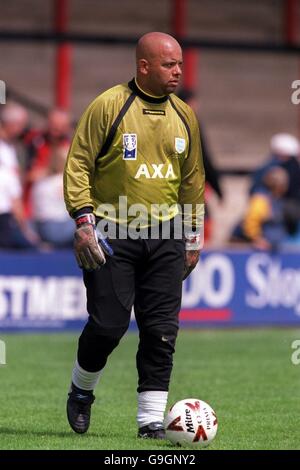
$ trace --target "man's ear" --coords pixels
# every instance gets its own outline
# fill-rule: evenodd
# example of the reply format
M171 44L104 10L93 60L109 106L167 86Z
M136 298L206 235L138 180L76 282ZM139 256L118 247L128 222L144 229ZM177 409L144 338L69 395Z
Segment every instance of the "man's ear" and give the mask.
M138 67L141 74L146 75L148 74L149 70L149 62L145 59L139 59L138 63Z

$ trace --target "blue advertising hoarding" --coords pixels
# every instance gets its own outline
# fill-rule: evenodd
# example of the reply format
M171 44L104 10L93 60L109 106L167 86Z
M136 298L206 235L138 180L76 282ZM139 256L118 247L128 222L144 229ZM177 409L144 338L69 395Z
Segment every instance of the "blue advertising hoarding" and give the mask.
M287 253L279 255L249 251L207 251L202 256L198 265L183 285L183 298L180 316L182 326L219 326L300 325L300 253ZM87 318L85 292L80 271L77 267L72 253L65 251L50 253L0 253L0 327L2 331L31 329L36 330L46 329L59 330L82 327Z
M203 255L198 265L184 286L181 320L192 322L197 321L205 324L241 326L246 325L300 325L300 253L271 254L262 252L245 251L239 252L209 252Z

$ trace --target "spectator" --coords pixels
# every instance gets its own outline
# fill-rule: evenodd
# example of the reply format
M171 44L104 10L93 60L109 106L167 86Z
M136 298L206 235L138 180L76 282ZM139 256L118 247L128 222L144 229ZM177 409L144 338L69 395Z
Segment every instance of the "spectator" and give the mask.
M285 195L287 198L296 199L300 204L300 167L299 163L300 151L300 147L299 140L295 137L286 133L280 133L273 136L270 141L270 157L264 165L253 174L252 183L250 191L250 194L260 191L265 187L264 178L265 174L269 171L269 169L275 166L280 166L288 172L289 178L289 184Z
M288 171L278 166L276 167L271 167L265 174L262 180L263 186L261 190L254 193L250 198L247 211L243 221L234 230L231 240L233 242L250 242L255 248L268 250L279 248L285 241L290 234L289 224L287 220L285 200L284 196L289 185L289 180Z
M28 170L29 168L28 180L32 182L36 181L43 170L47 169L52 153L56 148L70 143L70 134L71 130L70 117L66 111L56 108L49 112L48 117L47 126L45 130L41 132L32 132L32 134L27 136L26 143L28 147L30 156L29 155Z
M57 108L50 111L48 115L48 120L46 129L42 132L31 132L25 140L28 150L28 165L24 197L27 216L31 216L32 209L30 204L32 199L31 196L31 185L48 175L48 168L52 154L56 151L57 148L63 145L69 145L70 141L70 130L71 132L70 115L65 111Z
M10 103L1 108L0 121L0 162L2 166L2 170L5 167L19 173L19 165L15 146L17 139L22 133L28 121L28 115L26 110L21 106L15 103Z
M206 179L205 193L206 203L209 198L211 188L215 193L221 202L223 199L223 192L220 183L220 174L218 170L215 166L213 160L207 141L202 122L200 123L198 119L200 131L203 162L205 171ZM179 93L178 92L178 97L184 101L192 108L198 118L199 109L199 101L197 95L193 91L185 89L181 89ZM208 204L206 204L205 217L205 240L207 241L211 238L212 230L212 223L211 216L209 211Z
M0 161L0 192L1 196L0 201L0 248L10 249L22 249L35 248L38 240L34 232L30 229L25 220L22 203L22 190L18 174L13 169L8 167Z
M34 183L32 187L31 197L32 199L32 215L36 230L42 240L58 248L69 246L73 246L74 224L70 218L66 210L63 195L63 173L68 151L68 146L61 146L52 153L47 171L49 173Z

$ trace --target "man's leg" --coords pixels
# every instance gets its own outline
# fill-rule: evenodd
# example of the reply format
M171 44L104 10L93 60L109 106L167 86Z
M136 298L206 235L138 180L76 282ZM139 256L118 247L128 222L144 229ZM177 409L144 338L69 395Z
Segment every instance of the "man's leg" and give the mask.
M138 392L138 413L137 418L140 437L164 438L162 425L168 394L169 384L173 362L173 356L178 328L178 316L181 304L182 280L184 265L184 243L180 240L170 240L153 240L145 241L149 251L148 260L137 279L137 285L135 305L135 311L140 333L140 341L136 359L139 377Z
M98 382L101 372L105 365L108 357L118 344L128 327L130 319L131 310L134 299L134 260L137 255L128 244L127 240L116 240L112 243L115 255L108 259L106 264L99 271L84 272L84 280L87 291L87 307L89 314L89 319L79 339L77 357L72 375L72 384L67 407L67 412L70 425L75 432L82 433L86 432L89 426L91 406L94 400L93 392Z

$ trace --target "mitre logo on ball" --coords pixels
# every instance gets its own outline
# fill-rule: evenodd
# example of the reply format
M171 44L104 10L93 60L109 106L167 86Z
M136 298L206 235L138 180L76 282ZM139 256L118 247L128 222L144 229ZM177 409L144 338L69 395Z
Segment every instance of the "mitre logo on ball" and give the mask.
M183 446L195 446L204 447L210 444L215 437L217 432L218 424L216 414L212 408L205 402L199 399L191 398L187 398L176 403L171 407L164 421L166 436L172 443Z

